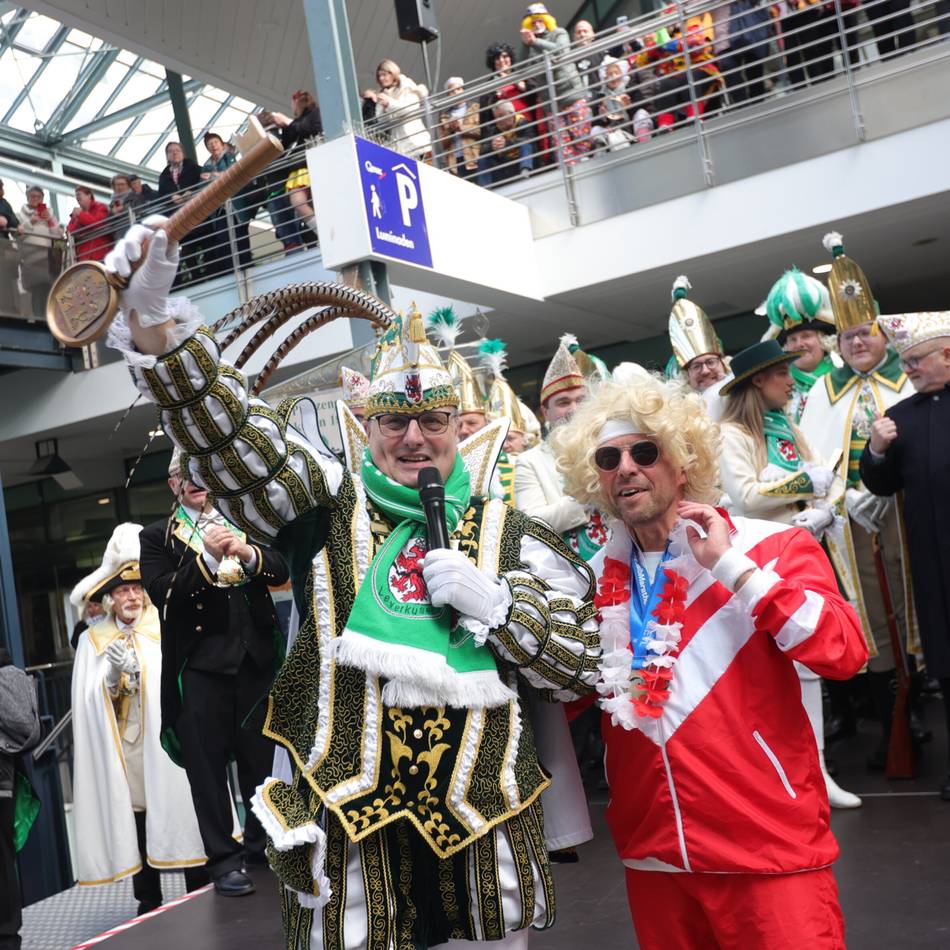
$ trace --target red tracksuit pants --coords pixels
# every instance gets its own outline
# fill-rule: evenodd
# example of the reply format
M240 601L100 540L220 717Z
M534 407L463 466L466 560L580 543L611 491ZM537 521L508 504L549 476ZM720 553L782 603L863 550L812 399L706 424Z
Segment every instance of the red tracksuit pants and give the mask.
M734 874L658 872L625 869L629 902L641 950L799 950L845 950L845 926L839 903L836 881L830 868L787 874Z

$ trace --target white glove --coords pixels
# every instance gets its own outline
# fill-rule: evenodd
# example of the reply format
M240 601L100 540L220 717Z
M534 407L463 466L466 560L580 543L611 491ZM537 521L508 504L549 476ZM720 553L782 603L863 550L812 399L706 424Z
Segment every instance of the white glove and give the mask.
M824 498L827 494L836 477L834 471L823 466L809 464L805 464L804 469L811 479L815 496L819 498Z
M845 494L845 503L849 516L866 531L871 534L876 534L881 530L890 500L889 498L876 496L867 490L861 490L854 488L848 488Z
M106 674L106 683L113 688L118 684L121 674L125 673L131 676L137 674L140 670L138 662L134 654L126 648L120 640L115 640L105 649L105 655L110 665Z
M456 609L461 615L482 620L498 616L501 609L505 609L511 600L506 583L483 572L466 556L458 551L447 549L435 549L429 551L423 560L422 571L432 605L436 607L448 605ZM503 617L496 625L504 621Z
M816 539L820 539L826 530L834 524L835 518L834 511L830 508L822 508L812 507L798 513L793 519L793 524L809 531Z
M120 307L127 314L135 310L143 327L153 326L167 320L168 296L178 268L179 258L178 243L169 246L167 232L155 229L169 220L162 215L150 215L142 223L133 225L115 245L104 261L106 269L123 277L131 277L128 287L120 293ZM147 239L149 243L144 263L132 274L132 265L141 259L143 244Z

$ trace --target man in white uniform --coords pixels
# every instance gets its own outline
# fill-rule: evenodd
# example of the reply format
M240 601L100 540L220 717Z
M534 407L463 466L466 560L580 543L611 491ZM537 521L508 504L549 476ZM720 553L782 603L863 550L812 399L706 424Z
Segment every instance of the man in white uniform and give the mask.
M106 884L132 874L139 915L157 908L163 901L159 870L184 868L189 892L206 883L205 858L186 774L165 755L159 743L161 654L158 612L143 592L139 567L139 524L121 524L114 530L100 567L77 585L72 594L77 600L102 602L107 619L89 628L79 642L73 671L72 694L74 745L74 806L79 884Z

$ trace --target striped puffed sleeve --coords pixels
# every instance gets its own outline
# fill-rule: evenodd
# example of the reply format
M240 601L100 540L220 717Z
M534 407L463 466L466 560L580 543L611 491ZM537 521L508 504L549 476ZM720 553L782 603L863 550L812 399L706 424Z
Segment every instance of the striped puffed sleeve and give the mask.
M296 404L288 400L273 408L262 400L249 397L245 376L221 358L219 345L208 329L195 320L196 312L184 298L173 298L176 322L193 330L179 345L160 357L147 357L121 345L137 389L159 407L163 430L183 452L183 462L193 480L213 493L216 505L232 522L257 539L272 540L282 528L313 507L332 506L344 476L342 464L323 446L313 444L289 421Z
M524 679L534 688L553 692L553 699L568 701L590 692L597 681L600 646L596 613L592 600L594 587L593 576L587 565L575 556L547 526L529 518L523 518L524 529L519 546L519 565L498 575L510 588L511 606L505 623L489 631L487 641L502 660L516 665Z

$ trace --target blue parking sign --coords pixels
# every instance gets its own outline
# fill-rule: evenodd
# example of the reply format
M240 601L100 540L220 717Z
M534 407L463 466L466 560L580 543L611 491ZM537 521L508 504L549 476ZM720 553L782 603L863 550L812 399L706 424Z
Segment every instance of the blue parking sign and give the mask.
M378 254L426 267L433 267L417 161L359 137L355 137L356 149L366 217L369 226L372 250Z

